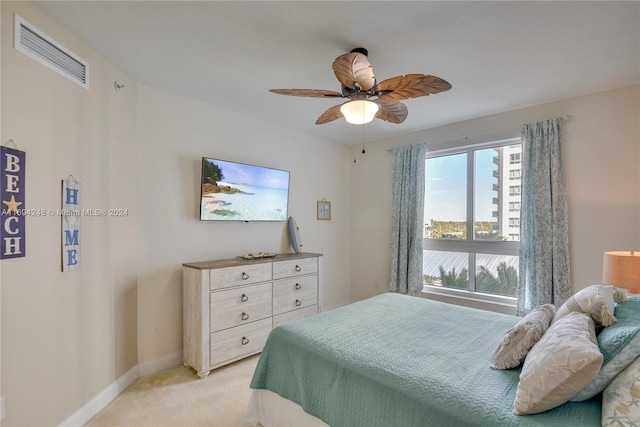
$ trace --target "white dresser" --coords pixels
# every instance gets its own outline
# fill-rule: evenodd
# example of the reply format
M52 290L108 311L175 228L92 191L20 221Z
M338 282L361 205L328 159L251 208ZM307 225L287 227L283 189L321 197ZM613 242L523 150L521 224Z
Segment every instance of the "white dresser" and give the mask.
M322 273L322 254L301 253L280 255L275 258L252 260L234 259L189 263L183 264L183 363L195 369L200 378L206 378L211 370L257 353L261 351L272 328L287 322L309 316L317 313Z

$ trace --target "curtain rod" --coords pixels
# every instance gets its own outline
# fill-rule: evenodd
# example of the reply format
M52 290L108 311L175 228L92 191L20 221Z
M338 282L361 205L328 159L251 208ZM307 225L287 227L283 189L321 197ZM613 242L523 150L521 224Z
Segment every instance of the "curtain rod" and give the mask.
M429 144L433 144L452 140L461 139L466 139L470 137L491 133L495 133L510 130L518 129L522 126L513 126L504 128L470 134L463 136L449 138L433 141L425 142ZM572 116L568 114L557 118L561 120L567 121L571 120ZM385 150L389 153L392 149L390 148Z

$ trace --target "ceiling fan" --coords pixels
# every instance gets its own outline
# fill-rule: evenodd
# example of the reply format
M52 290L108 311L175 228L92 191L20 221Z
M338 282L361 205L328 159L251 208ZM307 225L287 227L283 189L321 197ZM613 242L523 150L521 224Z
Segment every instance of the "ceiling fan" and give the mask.
M344 117L349 123L362 124L372 121L374 117L396 124L402 123L408 115L407 107L400 100L435 94L451 89L451 84L436 76L420 74L410 74L390 78L377 83L371 65L368 60L368 51L363 48L355 48L349 53L338 56L334 61L332 68L341 85L341 92L317 89L270 89L271 92L284 95L307 97L330 98L349 98L345 103L329 108L317 119L316 124L324 124Z

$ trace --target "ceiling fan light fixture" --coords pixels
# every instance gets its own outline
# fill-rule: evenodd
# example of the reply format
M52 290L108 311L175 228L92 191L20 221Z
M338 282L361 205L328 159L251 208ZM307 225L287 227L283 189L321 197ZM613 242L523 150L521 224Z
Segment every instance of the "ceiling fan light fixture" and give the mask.
M318 118L314 124L319 125L343 118L350 124L365 124L370 122L375 118L391 123L398 124L403 123L408 114L407 106L400 101L407 99L436 94L451 89L451 84L438 77L425 74L409 74L392 77L378 83L368 58L367 49L357 48L351 52L338 56L334 61L332 66L335 76L341 85L341 92L321 89L270 89L271 92L283 95L322 98L344 98L343 104L335 105L324 111Z
M365 124L370 122L374 119L379 107L377 103L367 100L353 100L343 104L340 108L341 113L343 114L347 122L353 124Z

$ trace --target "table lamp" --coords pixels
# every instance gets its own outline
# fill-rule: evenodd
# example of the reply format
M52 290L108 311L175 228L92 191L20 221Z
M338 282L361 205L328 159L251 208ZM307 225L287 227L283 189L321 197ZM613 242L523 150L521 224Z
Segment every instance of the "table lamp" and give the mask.
M609 251L604 253L602 283L606 285L611 285L627 289L629 293L640 293L640 251Z

